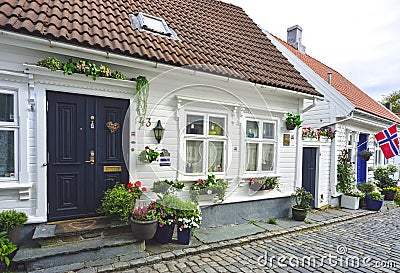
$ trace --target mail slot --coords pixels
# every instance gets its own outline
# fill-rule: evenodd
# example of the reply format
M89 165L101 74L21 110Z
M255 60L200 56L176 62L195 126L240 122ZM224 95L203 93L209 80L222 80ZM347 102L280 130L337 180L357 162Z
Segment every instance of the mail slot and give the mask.
M122 169L121 166L104 166L104 173L115 172L121 172Z

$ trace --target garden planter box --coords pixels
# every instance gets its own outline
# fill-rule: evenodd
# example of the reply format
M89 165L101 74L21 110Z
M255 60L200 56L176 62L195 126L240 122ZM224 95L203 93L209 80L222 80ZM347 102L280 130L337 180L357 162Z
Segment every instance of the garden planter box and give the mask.
M178 244L187 245L189 245L191 240L192 234L192 228L186 228L182 229L182 231L178 229L177 232L177 240Z
M166 244L170 243L172 239L173 233L175 226L175 224L170 224L172 225L165 225L161 227L158 225L156 233L154 237L154 238L157 242L162 244Z
M359 209L360 198L358 197L350 196L346 195L342 195L341 198L341 207L344 208L356 210Z
M375 211L379 211L381 208L383 204L383 200L376 200L368 198L366 198L366 203L367 209Z

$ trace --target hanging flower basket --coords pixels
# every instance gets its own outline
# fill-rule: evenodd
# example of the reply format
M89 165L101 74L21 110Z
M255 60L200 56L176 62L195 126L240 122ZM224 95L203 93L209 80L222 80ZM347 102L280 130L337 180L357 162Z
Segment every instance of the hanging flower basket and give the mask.
M360 151L358 154L362 160L367 161L368 161L373 154L373 153L367 150L362 150L364 151Z

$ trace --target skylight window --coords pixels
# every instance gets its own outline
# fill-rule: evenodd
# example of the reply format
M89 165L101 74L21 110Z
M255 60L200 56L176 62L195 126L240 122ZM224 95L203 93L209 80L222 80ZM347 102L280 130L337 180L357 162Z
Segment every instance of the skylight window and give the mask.
M158 34L163 36L172 37L176 40L178 40L178 38L176 34L167 24L163 18L162 18L139 12L136 16L134 15L130 15L131 24L134 29L138 29L141 31L146 31L154 34Z

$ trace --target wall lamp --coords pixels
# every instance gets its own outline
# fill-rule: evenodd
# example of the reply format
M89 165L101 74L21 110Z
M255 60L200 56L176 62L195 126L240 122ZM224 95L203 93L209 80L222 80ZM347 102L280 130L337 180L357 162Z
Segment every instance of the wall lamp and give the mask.
M156 139L158 143L160 143L163 137L163 134L165 129L162 127L161 122L162 121L158 120L157 125L153 128L155 139Z

